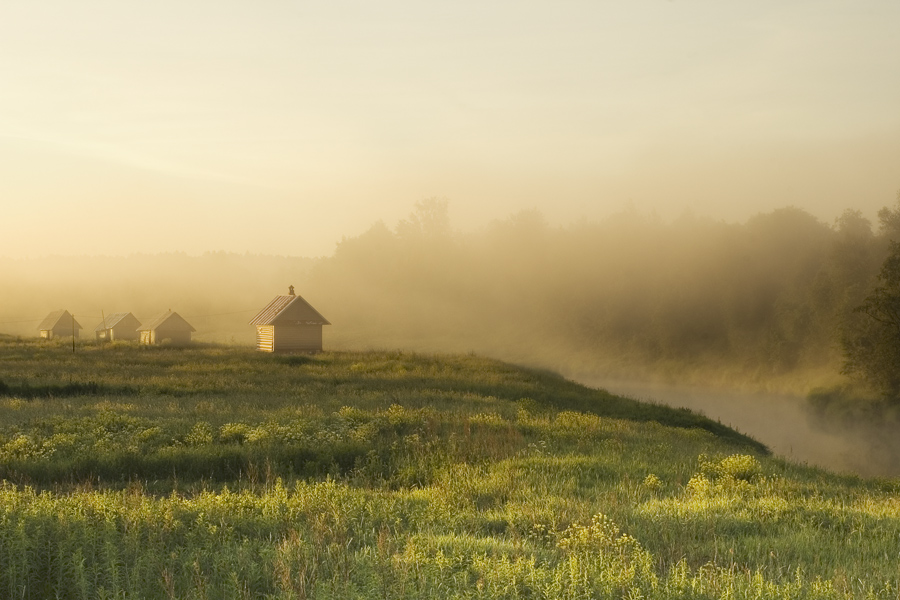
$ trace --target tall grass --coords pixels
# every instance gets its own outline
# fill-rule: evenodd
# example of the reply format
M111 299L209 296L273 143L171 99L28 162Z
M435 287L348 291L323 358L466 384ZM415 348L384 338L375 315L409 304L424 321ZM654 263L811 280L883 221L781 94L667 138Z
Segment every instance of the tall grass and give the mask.
M572 384L552 374L522 369L472 356L429 356L400 353L326 353L310 357L272 357L236 348L146 349L120 344L100 348L84 343L76 351L28 342L0 342L0 472L6 481L0 485L0 597L19 598L899 598L900 483L840 477L771 458L760 445L689 412L652 407ZM17 395L22 386L57 386L95 381L99 390L71 395ZM133 393L108 393L122 385Z

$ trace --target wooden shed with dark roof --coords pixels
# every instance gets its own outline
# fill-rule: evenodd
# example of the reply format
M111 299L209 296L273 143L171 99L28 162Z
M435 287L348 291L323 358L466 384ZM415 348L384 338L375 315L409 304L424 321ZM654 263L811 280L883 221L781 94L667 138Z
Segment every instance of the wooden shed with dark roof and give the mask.
M257 326L257 350L268 352L317 352L322 350L322 326L331 324L304 299L294 293L294 287L290 286L289 295L277 296L251 320L249 324Z
M139 327L140 344L153 345L165 342L175 345L185 345L191 343L191 333L197 331L182 317L171 309Z
M51 339L58 337L73 336L77 338L82 327L67 310L62 309L52 312L39 324L38 329L40 338Z
M137 340L139 336L138 330L142 325L131 312L124 313L116 313L106 316L102 322L95 329L96 339L108 341L119 340Z

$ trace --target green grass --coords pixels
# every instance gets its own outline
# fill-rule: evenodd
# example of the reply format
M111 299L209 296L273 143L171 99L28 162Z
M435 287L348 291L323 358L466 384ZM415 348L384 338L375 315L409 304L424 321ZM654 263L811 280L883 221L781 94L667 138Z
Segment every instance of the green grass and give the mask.
M150 348L122 344L69 346L0 338L0 555L0 598L897 598L900 588L900 484L895 481L866 481L790 464L770 456L762 445L694 413L641 403L578 386L551 373L521 368L475 356L439 356L392 352L274 356L232 347Z

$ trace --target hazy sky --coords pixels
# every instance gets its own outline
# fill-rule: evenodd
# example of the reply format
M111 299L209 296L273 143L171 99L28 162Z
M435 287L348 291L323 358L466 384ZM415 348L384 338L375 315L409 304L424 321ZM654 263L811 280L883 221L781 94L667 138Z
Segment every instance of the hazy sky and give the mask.
M241 1L3 0L0 17L0 256L218 250L301 255L329 255L343 235L357 235L379 218L391 225L409 213L417 200L437 196L449 198L453 227L467 229L535 207L556 223L604 216L629 204L669 219L687 210L733 221L786 205L799 206L830 222L845 208L860 208L868 215L895 202L900 177L900 1L690 0L375 2Z

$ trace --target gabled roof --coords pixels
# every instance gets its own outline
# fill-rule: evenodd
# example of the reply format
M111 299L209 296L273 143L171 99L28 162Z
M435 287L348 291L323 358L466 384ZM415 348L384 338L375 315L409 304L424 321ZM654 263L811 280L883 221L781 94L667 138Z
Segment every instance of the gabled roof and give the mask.
M140 326L139 330L143 331L159 329L164 323L167 329L196 332L196 330L182 317L173 311L170 310L152 319L146 324Z
M71 329L73 322L73 316L63 309L51 312L37 327L38 330L52 330L58 325L62 325ZM79 330L83 327L76 321L74 321L74 327Z
M284 296L277 296L250 321L250 325L300 324L307 325L330 325L330 323L303 298L297 295L288 295Z
M129 312L123 313L116 313L106 316L104 321L97 325L94 332L99 332L108 329L112 329L121 323L124 326L130 326L133 320L134 326L134 330L136 330L140 327L140 323L133 314Z

